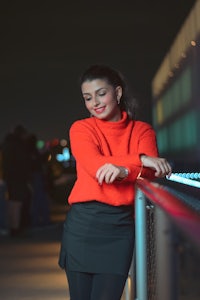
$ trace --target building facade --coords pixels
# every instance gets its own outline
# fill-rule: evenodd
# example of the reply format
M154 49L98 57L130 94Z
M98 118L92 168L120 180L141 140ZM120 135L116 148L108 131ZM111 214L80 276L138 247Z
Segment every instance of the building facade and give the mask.
M200 168L200 0L197 0L177 35L167 54L164 58L152 81L153 115L153 125L156 131L159 151L161 156L167 157L172 163L175 172L199 172Z

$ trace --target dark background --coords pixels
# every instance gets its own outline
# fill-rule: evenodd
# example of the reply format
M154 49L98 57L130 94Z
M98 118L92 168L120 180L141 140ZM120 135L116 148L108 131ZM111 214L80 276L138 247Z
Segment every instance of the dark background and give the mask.
M8 132L18 124L23 124L29 131L34 133L41 139L48 140L67 137L69 128L72 122L78 118L88 116L81 98L78 83L79 74L92 63L105 63L120 70L126 77L139 102L138 118L151 123L151 81L164 57L195 2L191 0L186 1L149 1L111 0L93 1L89 0L81 1L50 1L4 1L0 6L0 28L1 32L0 63L0 142Z

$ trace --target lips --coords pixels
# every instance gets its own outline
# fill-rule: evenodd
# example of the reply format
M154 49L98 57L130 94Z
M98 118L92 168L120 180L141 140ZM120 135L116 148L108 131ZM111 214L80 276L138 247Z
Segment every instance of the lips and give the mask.
M104 113L105 107L106 106L102 107L96 108L94 110L97 114L101 114L103 111Z

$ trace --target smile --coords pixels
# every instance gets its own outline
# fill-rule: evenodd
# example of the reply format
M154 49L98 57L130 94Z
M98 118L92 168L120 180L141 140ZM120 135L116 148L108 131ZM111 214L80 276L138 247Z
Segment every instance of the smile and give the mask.
M93 110L98 114L99 114L103 112L104 112L105 108L105 105L104 107L96 108Z

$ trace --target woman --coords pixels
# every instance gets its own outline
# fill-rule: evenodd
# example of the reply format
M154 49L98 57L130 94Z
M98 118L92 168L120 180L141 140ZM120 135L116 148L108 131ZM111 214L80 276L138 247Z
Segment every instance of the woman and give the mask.
M150 125L144 122L133 120L133 114L131 110L133 101L126 95L127 87L119 72L105 65L95 65L87 69L81 78L80 85L86 108L92 117L74 122L70 129L70 138L72 153L76 160L77 178L68 200L70 207L64 226L59 263L60 267L65 269L68 280L71 300L117 300L121 298L131 263L134 244L134 203L135 191L134 184L139 175L151 180L157 177L171 176L171 168L166 159L158 157L155 132Z

